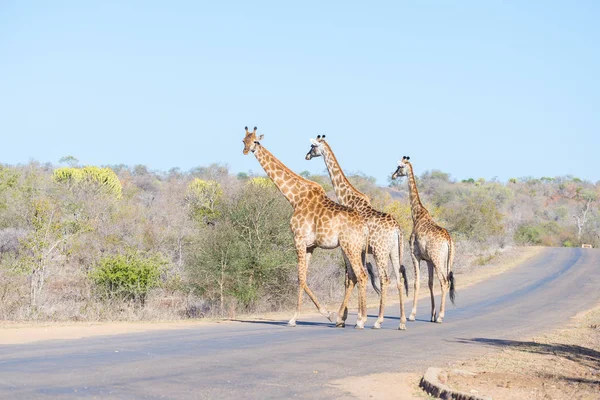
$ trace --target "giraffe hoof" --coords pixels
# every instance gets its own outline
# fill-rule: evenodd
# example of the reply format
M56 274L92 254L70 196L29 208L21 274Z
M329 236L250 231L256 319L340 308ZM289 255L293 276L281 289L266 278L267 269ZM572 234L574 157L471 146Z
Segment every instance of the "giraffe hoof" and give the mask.
M443 322L442 318L438 318L434 321L439 324L443 323Z
M409 321L415 321L415 315L410 315L408 318Z
M291 321L289 322L288 322L287 326L290 327L296 327L296 323Z
M407 329L405 324L403 324L401 323L398 328L398 330L405 330Z
M379 322L375 322L375 323L372 328L373 329L381 329L381 324Z
M363 327L365 326L357 324L353 327L356 329L357 329L361 330L365 328Z
M333 322L336 316L336 313L333 312L329 312L327 316L328 320L331 322Z
M339 327L344 328L345 326L345 322L337 322L335 326L335 327Z

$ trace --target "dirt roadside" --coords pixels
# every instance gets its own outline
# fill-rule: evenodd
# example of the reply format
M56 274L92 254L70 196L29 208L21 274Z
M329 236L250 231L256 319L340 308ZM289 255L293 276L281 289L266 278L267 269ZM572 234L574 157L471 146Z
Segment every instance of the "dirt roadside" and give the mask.
M566 327L519 341L495 341L484 344L497 349L484 357L454 363L443 367L444 371L438 378L440 382L457 391L471 395L506 400L519 400L538 399L553 400L572 399L595 400L600 398L600 304L593 309L580 313L567 323ZM422 374L410 373L383 373L356 377L350 377L330 382L330 385L344 391L349 396L362 399L393 399L408 400L431 399L418 385Z
M142 332L156 330L167 330L191 328L199 324L214 323L227 323L227 320L203 319L199 320L171 321L117 322L22 322L0 321L0 345L21 344L47 340L76 339L88 337ZM513 248L501 254L492 262L484 266L466 268L456 273L457 286L459 291L484 280L507 271L539 253L544 248L540 247ZM254 319L277 320L290 318L291 312L281 312L244 316L243 319ZM397 294L392 290L388 290L388 307L397 304ZM373 296L369 298L369 307L377 307L379 301L377 297ZM308 303L304 308L303 315L319 315L310 310ZM422 284L421 297L429 297L428 290L423 290L426 285ZM327 307L332 310L336 310L339 304L331 304ZM350 304L356 304L356 299L352 299Z
M474 340L472 344L489 346L491 352L484 357L470 359L446 365L432 365L432 367L440 367L444 370L438 378L441 383L456 391L476 396L510 400L541 399L600 399L600 303L590 309L579 313L565 323L564 327L519 340L500 340L480 341ZM387 373L356 377L350 377L329 383L334 387L338 387L351 397L377 399L403 399L407 400L432 399L418 386L424 370L420 374L400 373Z
M464 392L490 396L495 399L519 400L524 399L600 399L600 303L592 309L578 314L569 321L565 327L531 338L526 338L520 341L491 341L483 344L499 350L483 358L470 360L449 366L445 384L456 390ZM452 370L465 370L476 374L453 373Z

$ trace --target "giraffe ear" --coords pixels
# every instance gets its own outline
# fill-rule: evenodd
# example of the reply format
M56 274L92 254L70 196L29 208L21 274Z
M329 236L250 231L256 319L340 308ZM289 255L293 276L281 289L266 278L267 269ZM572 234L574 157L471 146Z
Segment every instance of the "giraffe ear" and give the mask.
M259 135L259 137L255 140L260 141L264 138L264 134L263 134Z
M310 140L311 144L316 146L320 143L315 139L311 138Z

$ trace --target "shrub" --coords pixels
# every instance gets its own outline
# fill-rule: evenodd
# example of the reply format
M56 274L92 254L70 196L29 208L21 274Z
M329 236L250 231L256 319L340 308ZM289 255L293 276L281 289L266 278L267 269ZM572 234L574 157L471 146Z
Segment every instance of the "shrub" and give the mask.
M96 288L98 295L104 299L114 299L122 301L130 301L139 302L144 305L148 292L153 288L159 286L160 281L160 277L167 262L160 255L156 254L152 255L131 251L125 254L113 255L102 258L95 269L90 273L90 277Z
M519 244L541 244L541 239L542 233L540 227L535 225L524 224L519 226L515 233L514 238L515 242Z
M122 194L122 186L119 179L112 169L108 168L101 168L93 166L87 166L83 168L65 167L56 169L53 174L53 180L58 183L73 184L92 184L112 194L117 198L121 198Z

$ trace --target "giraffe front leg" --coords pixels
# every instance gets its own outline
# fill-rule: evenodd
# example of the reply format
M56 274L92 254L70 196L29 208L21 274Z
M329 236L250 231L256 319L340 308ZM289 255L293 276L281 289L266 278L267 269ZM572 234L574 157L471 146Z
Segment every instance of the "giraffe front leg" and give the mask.
M302 299L304 291L304 287L306 279L306 248L300 250L297 244L298 270L298 288L297 307L295 312L292 318L288 321L288 326L292 327L296 327L296 321L301 309L302 303Z
M298 300L296 312L292 318L288 323L289 326L296 326L296 321L301 309L303 293L306 292L322 315L332 321L333 315L325 309L321 307L315 295L310 290L307 285L306 280L308 266L314 247L310 248L305 247L302 240L298 240L296 247L298 259Z
M306 274L304 280L304 289L307 294L321 314L327 318L331 322L333 322L335 313L327 311L324 307L321 306L316 297L313 293L308 286L306 282ZM306 249L306 272L309 266L313 251L314 251L314 247Z

